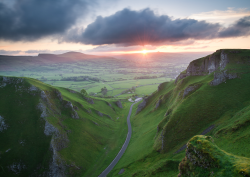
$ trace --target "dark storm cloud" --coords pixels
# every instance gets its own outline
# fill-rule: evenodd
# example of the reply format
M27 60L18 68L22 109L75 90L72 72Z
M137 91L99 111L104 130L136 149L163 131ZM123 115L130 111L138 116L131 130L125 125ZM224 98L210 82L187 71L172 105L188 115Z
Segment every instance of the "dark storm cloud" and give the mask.
M250 35L250 16L245 17L240 19L235 23L229 27L224 29L220 32L219 33L219 37L237 37Z
M89 4L87 0L16 0L11 7L4 3L0 2L0 39L16 41L21 40L25 40L30 41L38 39L45 36L62 33L66 30L70 28L76 21L78 17L86 13L88 9Z
M99 16L93 23L89 24L85 30L81 29L75 29L69 32L68 33L65 39L67 41L84 43L85 44L99 45L108 44L118 44L126 46L134 45L138 45L172 43L189 39L210 39L222 37L233 37L241 35L249 35L249 18L242 19L232 26L228 28L224 28L218 23L214 24L204 21L200 21L193 19L173 19L166 15L157 16L151 9L146 9L139 11L134 11L129 9L125 9L118 12L113 15L106 17Z

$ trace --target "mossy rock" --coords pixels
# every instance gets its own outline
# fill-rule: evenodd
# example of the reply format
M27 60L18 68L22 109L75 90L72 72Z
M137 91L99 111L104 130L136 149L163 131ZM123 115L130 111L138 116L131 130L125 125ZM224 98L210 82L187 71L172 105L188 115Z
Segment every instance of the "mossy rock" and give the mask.
M178 177L195 176L195 177L212 176L219 176L223 177L234 176L250 176L250 159L248 158L233 155L228 153L224 151L214 144L212 137L208 136L201 135L197 135L192 138L187 144L186 155L182 161L179 165L179 169L180 173L179 173Z

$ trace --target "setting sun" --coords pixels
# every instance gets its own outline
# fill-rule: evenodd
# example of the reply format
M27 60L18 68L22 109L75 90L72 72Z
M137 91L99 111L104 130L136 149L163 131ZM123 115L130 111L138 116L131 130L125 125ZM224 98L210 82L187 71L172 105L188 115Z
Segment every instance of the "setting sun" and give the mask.
M147 50L143 50L142 52L143 54L147 54L148 51Z

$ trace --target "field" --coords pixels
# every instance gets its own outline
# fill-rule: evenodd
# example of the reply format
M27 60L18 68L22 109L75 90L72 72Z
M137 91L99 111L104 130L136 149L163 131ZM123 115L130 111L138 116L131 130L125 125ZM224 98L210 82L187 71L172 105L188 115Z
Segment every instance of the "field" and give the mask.
M160 83L168 81L175 78L187 65L187 60L174 60L170 57L161 57L166 55L160 53L155 56L157 54L143 58L140 55L135 58L126 55L127 59L105 58L107 59L98 58L94 60L87 60L81 61L81 60L66 62L59 62L50 63L53 59L49 60L33 57L32 60L38 60L37 63L32 64L29 57L27 63L24 62L19 68L11 65L12 69L1 70L0 75L22 77L27 77L34 78L53 86L68 88L79 92L84 88L88 94L99 96L107 96L112 97L127 98L135 94L139 96L150 94L155 91ZM132 94L126 93L121 93L124 91L133 88L131 87L136 87L136 91ZM8 65L8 60L0 58L0 65ZM105 95L101 94L101 89L106 87L109 92Z

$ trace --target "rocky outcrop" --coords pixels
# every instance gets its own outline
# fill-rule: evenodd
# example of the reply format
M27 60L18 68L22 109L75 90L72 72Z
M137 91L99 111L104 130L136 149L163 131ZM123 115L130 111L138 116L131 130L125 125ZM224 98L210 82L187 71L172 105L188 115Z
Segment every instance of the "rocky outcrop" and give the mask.
M183 97L184 99L188 94L189 96L189 93L194 91L198 89L200 86L201 85L191 85L193 86L189 86L184 90Z
M122 104L120 100L118 100L117 102L116 100L116 104L119 108L123 108Z
M94 104L94 100L91 98L83 96L84 99L90 104Z
M103 113L102 113L99 111L97 111L97 114L102 117L103 117Z
M67 101L64 100L64 107L67 108L71 109L71 117L75 119L79 119L79 116L75 110L71 102Z
M37 107L41 112L41 113L40 117L44 119L45 123L44 130L44 134L47 136L52 136L51 142L50 144L50 148L52 152L52 159L49 166L50 170L46 172L46 176L57 177L64 177L65 175L66 168L66 164L61 158L58 153L58 151L63 150L61 149L66 148L69 142L68 138L66 133L61 133L58 129L48 122L47 118L49 113L48 114L46 104L49 105L49 100L46 95L44 91L41 91L41 96L42 100L37 106ZM71 102L65 101L64 100L65 105L64 106L73 110L73 106Z
M246 165L249 166L250 159L244 157L236 156L232 154L226 152L215 145L213 139L209 136L197 135L190 139L187 144L186 155L179 165L179 172L178 177L187 176L250 176L249 170L246 170Z
M171 115L169 114L173 111L170 109L169 110L168 109L164 115L165 116Z
M175 82L176 83L180 80L188 76L198 76L207 75L215 71L220 70L220 71L224 70L226 66L229 62L229 59L225 51L223 50L219 50L214 53L213 54L203 58L192 61L187 68L187 70L179 75L176 79Z
M108 106L110 106L112 109L112 105L108 102L106 102Z
M216 72L214 73L214 77L213 81L210 82L211 87L212 86L215 86L220 84L224 82L226 82L226 80L231 79L237 78L237 76L238 78L237 73L228 73L226 69L225 71L220 72Z
M21 173L22 171L26 169L26 165L20 160L17 162L15 162L8 166L8 169L13 172L13 173L17 175Z
M0 117L0 132L5 131L3 130L7 130L8 126L5 122L4 118L1 116Z
M156 104L155 107L156 110L160 105L162 101L163 100L159 99Z
M112 120L113 120L112 117L106 114L104 115L106 116Z
M146 99L144 99L143 102L138 105L136 113L137 114L145 107L147 103Z
M151 95L145 98L143 98L143 102L138 105L136 113L137 114L141 111L146 107L148 100L154 95Z
M58 90L55 91L56 95L60 101L63 101L63 98L61 92Z

